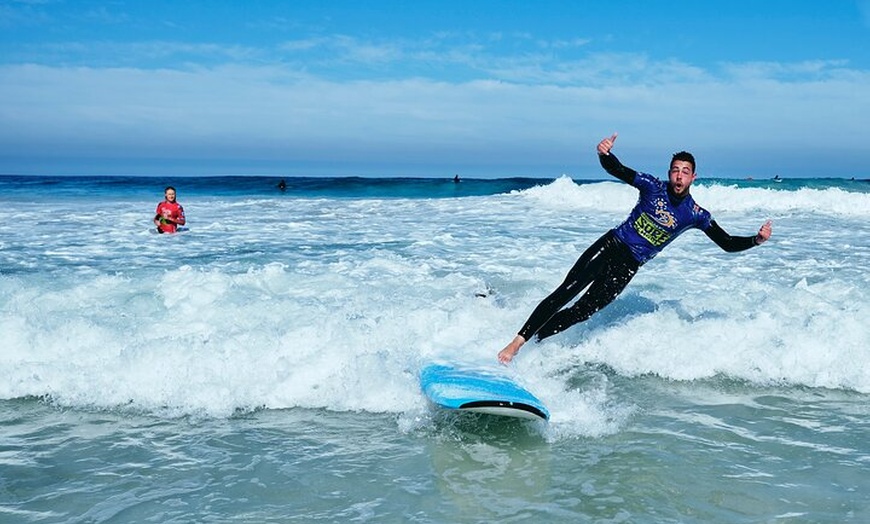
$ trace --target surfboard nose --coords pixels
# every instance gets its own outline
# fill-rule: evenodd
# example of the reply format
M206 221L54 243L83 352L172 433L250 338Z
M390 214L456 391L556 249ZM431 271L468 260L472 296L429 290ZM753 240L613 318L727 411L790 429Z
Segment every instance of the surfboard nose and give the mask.
M430 401L444 409L468 411L504 416L537 420L549 420L550 413L539 399L508 376L485 370L446 364L429 364L422 369L420 375L421 389Z

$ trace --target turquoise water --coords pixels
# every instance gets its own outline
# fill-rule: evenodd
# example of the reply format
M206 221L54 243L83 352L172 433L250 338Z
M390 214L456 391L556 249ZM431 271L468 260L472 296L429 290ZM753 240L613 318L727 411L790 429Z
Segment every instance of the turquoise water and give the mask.
M0 237L0 366L0 522L865 522L870 518L868 429L870 244L868 183L848 180L707 181L692 188L695 196L731 234L749 234L770 217L775 237L762 247L740 254L724 254L701 233L689 232L643 268L620 299L586 323L522 351L507 371L545 402L553 415L549 424L440 412L428 405L417 387L417 372L436 358L496 368L495 356L540 299L554 287L586 246L627 216L637 193L618 182L555 180L286 179L288 189L279 192L276 178L238 177L211 179L0 177L0 199L7 213ZM150 218L166 184L175 184L188 216L188 231L174 236L152 234Z

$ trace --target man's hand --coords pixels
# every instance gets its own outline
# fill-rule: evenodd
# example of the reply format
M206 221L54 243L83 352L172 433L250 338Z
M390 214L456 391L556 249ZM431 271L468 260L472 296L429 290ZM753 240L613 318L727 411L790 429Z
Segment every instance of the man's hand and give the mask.
M526 341L519 333L507 346L498 353L498 361L504 365L508 365L519 351L522 346Z
M769 239L772 234L772 221L768 220L762 225L757 234L755 238L755 242L758 246L763 243Z
M612 136L604 139L598 144L597 148L598 154L604 156L609 155L610 151L612 148L616 139L617 139L618 133L615 132Z

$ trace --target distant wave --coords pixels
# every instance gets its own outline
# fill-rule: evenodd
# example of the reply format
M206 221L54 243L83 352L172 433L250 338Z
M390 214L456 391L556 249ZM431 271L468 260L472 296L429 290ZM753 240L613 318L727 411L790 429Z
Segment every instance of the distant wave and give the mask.
M742 187L738 182L716 181L711 183L693 185L691 192L698 203L712 212L739 212L762 211L779 214L812 213L835 215L845 217L863 217L870 213L870 192L849 191L840 187L810 188L814 181L809 181L803 186L793 186L790 190L779 184L769 187ZM623 211L627 213L637 200L637 191L626 184L616 181L608 181L578 184L566 175L550 183L515 192L523 197L537 201L538 205L567 210L590 209L602 211Z

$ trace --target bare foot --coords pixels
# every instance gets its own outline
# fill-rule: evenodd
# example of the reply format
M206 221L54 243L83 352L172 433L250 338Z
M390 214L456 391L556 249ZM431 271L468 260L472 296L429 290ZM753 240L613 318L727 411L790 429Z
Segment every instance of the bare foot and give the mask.
M517 335L509 344L498 353L498 360L505 365L509 364L526 341L521 335Z

